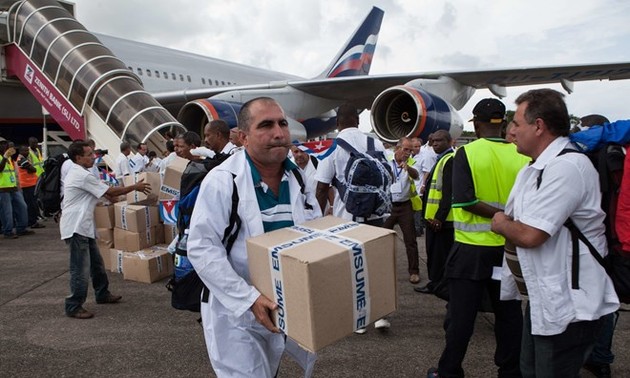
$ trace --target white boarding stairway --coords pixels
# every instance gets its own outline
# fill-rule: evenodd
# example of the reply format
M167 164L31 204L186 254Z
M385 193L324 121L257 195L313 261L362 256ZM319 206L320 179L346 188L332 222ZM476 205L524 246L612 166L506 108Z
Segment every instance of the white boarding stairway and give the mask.
M131 142L133 148L139 142L147 143L149 149L162 153L165 149L165 140L158 131L164 128L175 129L179 132L187 130L144 89L139 78L91 33L86 30L70 13L55 0L25 0L12 3L5 14L7 42L2 46L4 63L7 77L17 77L69 135L73 139L93 139L98 148L110 150L110 159L118 156L121 141Z

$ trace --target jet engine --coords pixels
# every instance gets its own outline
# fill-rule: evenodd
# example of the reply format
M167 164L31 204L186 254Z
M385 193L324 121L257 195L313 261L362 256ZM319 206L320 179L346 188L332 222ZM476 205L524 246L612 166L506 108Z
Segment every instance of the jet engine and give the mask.
M177 117L178 121L189 130L197 132L202 136L205 125L211 120L220 119L224 120L232 128L236 127L238 114L242 106L241 103L210 98L206 99L200 99L191 101L185 104L181 109ZM287 118L289 122L289 128L292 140L305 141L307 135L305 126L301 123L291 118Z
M426 141L429 134L441 129L448 131L454 139L458 138L463 130L463 123L459 115L453 106L441 98L430 93L425 89L415 86L411 82L404 85L395 86L385 90L379 94L373 103L371 110L371 122L375 133L383 140L395 144L401 137L419 137Z

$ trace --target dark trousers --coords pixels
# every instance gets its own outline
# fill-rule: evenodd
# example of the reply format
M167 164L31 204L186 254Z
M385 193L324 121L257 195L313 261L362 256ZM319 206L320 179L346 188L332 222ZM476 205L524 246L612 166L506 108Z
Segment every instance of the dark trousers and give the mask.
M392 206L392 211L390 217L386 219L383 228L393 229L395 224L399 224L403 235L403 239L405 244L408 262L408 270L409 274L419 274L419 258L415 227L414 218L414 212L412 208L411 201L407 201L403 202L394 202Z
M530 308L528 303L524 318L522 345L521 366L523 377L550 378L556 377L571 378L580 376L579 371L591 352L602 325L602 319L591 321L582 321L571 323L563 333L551 336L540 336L531 334L531 325Z
M449 300L445 322L446 336L446 345L439 362L438 369L440 377L465 377L462 365L470 339L473 333L478 309L486 290L490 296L495 316L495 335L496 345L494 361L499 368L498 377L520 377L519 361L522 329L522 313L520 301L499 301L500 282L489 279L479 281L467 279L449 278Z
M428 226L425 235L428 277L431 283L436 284L441 281L444 275L446 260L454 242L454 228L445 228L437 232L432 231Z
M35 195L35 186L31 186L33 187L22 188L23 196L27 206L28 216L28 226L32 226L37 222L39 211Z

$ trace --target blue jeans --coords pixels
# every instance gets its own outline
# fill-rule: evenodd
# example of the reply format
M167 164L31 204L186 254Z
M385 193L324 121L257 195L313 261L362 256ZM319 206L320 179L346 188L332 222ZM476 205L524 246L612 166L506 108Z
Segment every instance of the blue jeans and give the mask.
M613 335L619 315L617 311L602 317L602 327L598 335L592 352L587 362L598 365L605 364L612 364L614 360L614 355L611 351Z
M28 219L27 205L24 200L22 192L17 190L10 192L0 192L0 220L2 224L2 230L4 235L10 235L13 233L14 223L14 217L16 221L15 226L17 233L22 233L26 230Z
M570 323L563 333L551 336L540 336L531 334L531 319L529 302L523 320L523 330L520 365L523 378L533 377L540 378L564 377L568 378L579 377L580 370L592 350L602 325L602 318L592 321L581 321Z
M104 299L109 295L108 286L109 282L99 250L95 239L86 237L75 233L72 237L64 240L70 249L70 296L66 297L65 302L65 310L66 314L71 315L75 313L81 308L87 297L89 278L91 276L97 302Z

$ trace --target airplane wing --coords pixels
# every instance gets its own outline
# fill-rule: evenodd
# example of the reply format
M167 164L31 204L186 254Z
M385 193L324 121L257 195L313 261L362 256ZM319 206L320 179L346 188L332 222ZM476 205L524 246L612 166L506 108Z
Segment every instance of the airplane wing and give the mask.
M464 85L478 89L487 88L500 97L505 96L504 87L554 83L561 83L568 92L572 91L572 82L590 80L613 80L630 79L630 62L621 63L589 64L565 66L549 66L545 67L458 71L439 71L419 73L390 74L280 81L260 84L230 87L210 88L155 93L154 97L163 105L182 105L191 100L209 97L229 91L239 91L273 89L289 87L323 98L344 101L351 101L361 108L369 108L378 94L389 87L403 84L416 79L437 79L441 77L448 77Z

